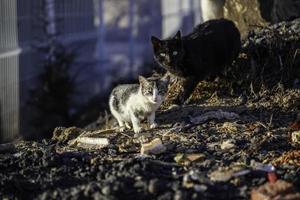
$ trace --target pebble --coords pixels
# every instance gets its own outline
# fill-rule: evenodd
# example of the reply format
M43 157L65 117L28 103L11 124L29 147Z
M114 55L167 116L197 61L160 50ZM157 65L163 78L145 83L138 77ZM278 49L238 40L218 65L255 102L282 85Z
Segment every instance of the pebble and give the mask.
M228 140L223 141L220 147L222 150L227 150L235 148L237 146L233 143L235 143L235 140L230 139Z
M160 179L151 179L149 182L149 184L148 189L149 193L154 194L156 194L163 189L164 189L164 188L160 181L158 180Z
M111 190L110 186L104 186L101 190L102 194L106 195L110 195L111 194Z
M194 186L194 190L197 192L203 192L207 191L208 187L206 185L200 184L202 185L197 184L195 185Z

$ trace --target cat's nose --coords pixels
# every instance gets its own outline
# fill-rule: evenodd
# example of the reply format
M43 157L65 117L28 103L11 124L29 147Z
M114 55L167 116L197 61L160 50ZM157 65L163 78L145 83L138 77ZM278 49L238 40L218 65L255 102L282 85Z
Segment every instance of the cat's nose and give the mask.
M159 100L159 96L158 95L154 95L152 99L153 99L154 102L157 102Z

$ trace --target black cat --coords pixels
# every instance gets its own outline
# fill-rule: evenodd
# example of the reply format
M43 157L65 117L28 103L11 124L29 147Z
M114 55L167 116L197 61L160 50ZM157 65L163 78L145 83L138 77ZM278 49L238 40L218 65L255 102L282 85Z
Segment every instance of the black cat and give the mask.
M241 46L240 33L232 21L224 19L218 19L214 20L210 20L197 26L192 33L182 37L180 31L171 39L161 40L153 36L151 38L154 51L154 58L161 66L174 75L185 78L183 94L178 96L177 103L183 103L190 95L199 81L211 76L215 76L224 71L225 66L229 66L237 56L240 50Z

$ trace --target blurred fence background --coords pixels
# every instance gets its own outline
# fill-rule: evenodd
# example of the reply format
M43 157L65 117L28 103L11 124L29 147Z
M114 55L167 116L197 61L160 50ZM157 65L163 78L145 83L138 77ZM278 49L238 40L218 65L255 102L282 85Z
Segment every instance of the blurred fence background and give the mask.
M0 0L0 141L8 141L14 139L20 134L29 130L28 118L31 114L31 110L27 108L27 103L31 97L30 92L38 83L38 77L44 70L40 63L43 59L38 48L35 48L43 37L45 30L56 35L58 40L68 48L75 50L76 54L75 60L77 64L69 73L79 74L76 79L78 94L74 97L81 104L87 103L94 95L105 94L111 89L111 83L125 77L132 78L142 71L153 62L151 44L149 39L152 34L164 38L174 35L180 28L184 34L191 31L193 26L201 21L200 0L76 0L36 0L32 1L16 0ZM40 25L45 21L49 23L47 27Z

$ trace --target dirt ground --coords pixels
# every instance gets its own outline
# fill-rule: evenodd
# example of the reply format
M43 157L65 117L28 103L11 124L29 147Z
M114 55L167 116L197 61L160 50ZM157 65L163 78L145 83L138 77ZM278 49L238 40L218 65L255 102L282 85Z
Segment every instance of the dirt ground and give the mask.
M300 193L300 142L292 135L300 130L300 39L300 19L293 22L279 24L251 33L244 42L243 49L238 59L223 79L200 82L188 105L170 105L167 100L157 114L158 128L144 131L144 142L159 138L162 143L160 154L141 155L141 140L131 131L120 133L114 130L117 122L108 114L104 114L91 126L84 128L71 127L67 128L60 127L55 130L53 139L38 142L22 141L0 148L0 196L5 199L167 199L249 199L252 190L270 181L269 173L275 173L277 178L291 183ZM109 143L102 146L80 146L76 140L78 136L85 136L108 139ZM169 90L169 99L176 90Z

